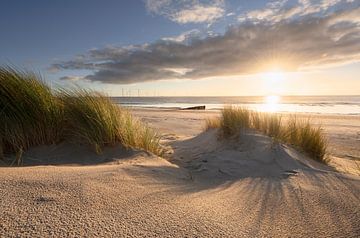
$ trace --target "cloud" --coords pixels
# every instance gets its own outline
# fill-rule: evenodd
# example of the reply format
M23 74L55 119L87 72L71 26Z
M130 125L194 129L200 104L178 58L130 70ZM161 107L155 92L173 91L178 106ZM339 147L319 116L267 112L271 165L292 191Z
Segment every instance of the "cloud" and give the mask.
M300 0L296 1L282 0L277 1L273 1L267 4L265 8L248 11L240 15L237 19L241 22L247 21L256 22L265 21L274 23L279 21L286 20L296 17L300 17L309 15L314 14L326 14L330 10L341 3L351 3L354 1L350 0Z
M59 78L60 80L69 81L74 81L83 80L84 78L85 77L77 76L64 76Z
M128 84L160 80L189 79L195 80L211 77L251 74L268 70L277 67L291 71L317 68L343 64L360 61L360 7L356 7L333 12L321 17L314 15L304 16L300 19L272 22L263 21L257 22L244 22L230 28L222 35L211 35L201 38L188 36L177 39L160 40L151 44L137 45L132 45L124 47L107 47L100 49L93 49L71 60L54 64L53 68L60 70L90 70L94 72L82 78L87 80L115 84Z
M174 0L145 0L145 4L146 8L150 13L160 15L165 17L173 21L181 24L192 23L212 23L223 16L225 14L224 5L224 0L212 0L208 1L198 0L182 0L178 1Z
M201 31L197 30L198 29L194 29L189 31L184 32L181 34L177 36L167 37L162 38L162 40L167 41L181 42L185 42L194 38L198 37L200 38L202 34Z

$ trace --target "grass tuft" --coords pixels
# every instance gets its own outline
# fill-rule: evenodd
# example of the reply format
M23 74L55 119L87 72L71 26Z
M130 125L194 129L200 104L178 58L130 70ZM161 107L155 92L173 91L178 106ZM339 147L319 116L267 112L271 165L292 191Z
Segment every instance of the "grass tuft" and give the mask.
M109 98L99 93L82 89L62 89L54 94L49 86L44 82L40 76L33 73L6 66L0 68L0 160L6 154L16 154L13 164L21 164L21 154L32 146L52 144L67 140L80 144L90 144L98 154L104 146L120 143L127 147L143 149L160 155L162 151L159 141L159 136L152 130L138 120L132 117L128 111L112 103Z
M68 90L62 89L59 94L59 98L64 106L64 115L66 126L64 135L75 143L92 145L97 153L101 153L101 147L108 145L113 145L121 140L119 131L121 110L111 102L109 98L105 97L98 93L84 90L85 89L76 89Z
M23 71L10 67L0 67L0 148L0 158L5 153L16 153L21 155L22 151L28 149L29 147L41 144L52 144L58 142L61 138L63 126L63 108L61 104L52 94L51 90L43 81L41 77L31 72Z
M206 121L205 125L205 129L206 131L212 129L219 128L220 126L220 122L219 118L215 117L213 118L206 118L205 121Z
M137 119L132 117L131 113L127 110L112 103L111 99L99 93L78 88L70 90L60 90L58 94L64 106L64 114L67 127L65 133L68 138L78 143L86 143L93 146L97 153L101 153L103 147L109 145L113 145L119 142L128 147L143 149L157 154L161 154L161 149L159 141L159 136L152 130Z
M226 106L222 111L222 116L219 124L222 129L225 136L231 136L237 134L240 130L251 127L250 126L250 111L244 108L239 107L239 108L234 107L230 106Z
M300 123L297 130L298 130L297 140L298 141L294 143L301 148L317 160L324 162L328 162L326 156L327 142L324 136L322 131L323 131L321 127L312 127L309 120L308 121Z
M311 125L310 119L301 121L295 116L291 116L290 119L284 122L281 115L273 113L256 112L245 108L228 106L223 109L221 117L219 118L208 119L206 122L206 128L220 128L225 137L230 137L238 134L245 129L254 129L266 135L271 137L277 141L293 145L306 153L314 159L321 162L326 163L328 162L328 158L326 157L327 141L325 136L321 127L315 127Z

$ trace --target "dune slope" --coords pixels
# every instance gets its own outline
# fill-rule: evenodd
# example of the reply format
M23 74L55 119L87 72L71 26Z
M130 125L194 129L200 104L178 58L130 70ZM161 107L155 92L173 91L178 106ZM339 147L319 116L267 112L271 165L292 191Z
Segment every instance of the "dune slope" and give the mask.
M113 151L108 153L112 162L88 166L34 166L18 168L0 168L0 207L1 213L0 236L17 237L42 237L47 236L92 237L241 237L357 237L360 233L360 182L359 177L342 175L333 171L326 166L313 161L285 146L274 143L268 138L254 133L248 133L233 141L216 140L216 131L210 131L186 140L176 140L171 143L174 153L170 162L158 157L135 151L124 158L121 150L118 155ZM32 156L41 156L41 150L34 150ZM63 155L68 157L72 155L65 151Z

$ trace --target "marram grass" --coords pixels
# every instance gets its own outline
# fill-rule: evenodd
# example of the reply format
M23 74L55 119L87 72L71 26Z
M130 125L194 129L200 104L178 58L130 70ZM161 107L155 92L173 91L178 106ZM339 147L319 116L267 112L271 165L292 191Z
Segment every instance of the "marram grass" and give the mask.
M221 120L218 120L221 118L215 117L210 117L205 119L206 123L205 124L205 130L213 129L215 128L219 128L221 125Z
M71 141L78 144L87 144L93 147L96 152L100 154L103 147L120 143L127 147L142 149L161 155L161 148L158 135L152 130L135 118L126 110L112 103L109 98L99 93L82 89L62 89L55 93L42 81L41 77L31 72L23 71L9 67L0 67L0 158L4 158L4 154L16 154L14 162L20 164L22 152L33 146L54 144L64 141Z
M93 146L96 152L100 153L103 146L109 145L113 145L120 141L120 120L121 110L111 103L111 100L97 93L79 89L66 90L62 89L59 94L58 97L64 106L64 118L66 125L64 132L64 137L76 143L83 144L88 144Z
M206 129L216 128L220 128L224 137L230 137L238 135L243 130L254 129L273 138L274 140L293 145L295 147L303 151L316 160L325 163L329 162L327 156L326 158L327 141L325 136L321 127L315 127L311 125L310 119L304 120L297 119L297 116L292 116L287 121L283 120L281 115L273 113L256 112L245 108L228 106L223 109L221 117L206 120Z
M58 92L58 97L62 102L64 106L64 117L66 124L64 135L71 140L77 143L85 143L93 146L97 153L101 153L101 148L105 146L120 143L127 147L131 147L143 149L157 154L161 154L161 147L159 141L159 137L154 131L132 116L129 111L116 105L107 97L99 93L77 88L79 89L63 89Z
M20 154L29 147L41 144L52 144L57 142L61 139L63 127L63 108L61 104L52 94L51 90L42 80L39 76L31 72L23 71L8 67L0 67L0 149L0 158L4 153L13 152Z
M225 136L230 136L235 134L233 133L240 130L243 128L249 128L251 123L250 118L250 111L244 108L238 107L239 108L231 107L225 107L222 111L222 115L220 123L222 129Z

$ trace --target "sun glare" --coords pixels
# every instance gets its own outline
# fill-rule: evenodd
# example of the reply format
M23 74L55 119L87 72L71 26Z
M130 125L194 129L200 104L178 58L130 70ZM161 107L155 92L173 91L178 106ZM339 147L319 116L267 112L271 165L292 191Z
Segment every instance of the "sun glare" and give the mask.
M261 77L263 81L263 85L265 89L267 94L274 95L282 94L284 90L285 80L285 76L284 72L280 71L274 71L266 72L261 74Z
M270 71L272 72L267 72L262 74L263 81L264 80L265 80L269 86L278 86L283 83L284 79L285 79L284 72L280 71Z
M278 103L280 99L280 97L276 95L269 95L271 96L267 96L266 99L266 104L275 105L273 104L278 104Z
M272 112L278 111L279 104L280 98L279 96L275 95L270 95L266 97L264 101L264 106L263 111Z
M264 74L264 78L267 80L273 81L274 82L283 81L284 77L284 73L280 71L275 71L273 72L268 72Z

